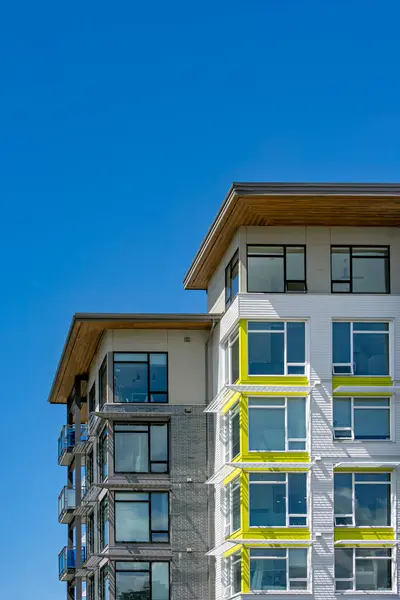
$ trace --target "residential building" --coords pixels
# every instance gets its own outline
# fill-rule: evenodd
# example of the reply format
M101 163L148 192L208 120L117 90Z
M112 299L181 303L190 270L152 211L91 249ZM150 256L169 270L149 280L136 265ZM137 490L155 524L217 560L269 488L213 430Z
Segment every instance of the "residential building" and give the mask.
M208 306L205 315L77 315L74 319L49 400L67 405L67 429L62 438L60 463L69 465L66 495L73 494L75 505L60 520L68 522L68 545L60 560L63 566L71 553L76 564L61 577L68 580L70 598L81 598L86 583L85 597L116 600L217 600L308 596L316 600L332 600L340 595L356 598L398 597L400 525L400 412L395 402L400 390L400 268L400 184L233 184L183 280L186 289L206 289ZM169 431L169 453L165 453L165 432ZM157 439L157 453L152 459L152 439Z

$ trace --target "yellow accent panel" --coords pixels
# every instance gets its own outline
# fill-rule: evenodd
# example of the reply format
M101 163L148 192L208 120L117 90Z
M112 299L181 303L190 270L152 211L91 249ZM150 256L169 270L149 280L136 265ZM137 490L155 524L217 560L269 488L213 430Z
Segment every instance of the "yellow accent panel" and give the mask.
M241 584L242 588L242 593L250 593L250 553L248 548L243 547L242 552L242 569L241 573L242 577Z
M332 376L332 384L333 390L338 387L343 385L344 386L392 386L392 378L387 376L383 377L375 376Z
M264 462L283 462L281 463L289 462L287 463L296 462L308 462L310 459L310 454L304 451L297 452L293 451L289 451L287 452L254 452L242 453L240 456L240 461L245 462L260 462L260 467L262 467Z
M360 527L356 528L350 527L342 528L336 527L334 530L334 541L345 540L367 540L371 541L380 540L394 540L395 538L393 528L372 527L364 528Z
M239 320L239 354L240 358L239 363L239 383L242 383L242 381L247 379L248 375L248 359L247 361L248 353L247 330L247 321L243 320Z
M251 539L260 540L265 540L266 543L270 543L277 542L281 540L299 540L310 541L310 532L308 528L276 527L253 527L246 530L241 530L241 538L251 540Z
M229 400L224 406L222 410L222 414L226 414L236 403L239 399L240 397L240 393L238 392L236 392Z

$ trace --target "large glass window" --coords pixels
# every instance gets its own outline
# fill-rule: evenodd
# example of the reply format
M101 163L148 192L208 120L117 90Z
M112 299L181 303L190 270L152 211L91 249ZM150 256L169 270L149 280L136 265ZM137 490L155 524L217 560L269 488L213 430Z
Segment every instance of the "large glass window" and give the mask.
M141 423L122 423L114 425L114 464L116 473L168 473L168 423L155 424Z
M241 591L241 581L242 575L241 560L241 556L240 552L232 555L226 559L227 563L228 577L228 591L229 597Z
M302 527L307 526L307 473L279 473L249 473L249 503L250 507L249 516L250 527Z
M115 542L169 542L169 496L168 492L115 492Z
M357 247L333 246L331 249L331 280L332 292L343 293L390 293L389 258L389 247Z
M86 533L87 539L87 550L88 556L89 556L94 553L94 543L95 538L94 519L94 514L93 512L88 516L87 521Z
M169 592L169 562L128 562L116 561L115 566L115 576L116 600L169 600L170 595Z
M108 443L107 428L104 429L99 438L99 444L98 451L100 482L104 481L108 474Z
M225 461L228 462L234 459L240 452L240 410L238 402L227 414L225 417Z
M305 246L279 246L249 245L247 248L247 288L248 292L264 292L273 293L296 292L306 292L306 284Z
M95 581L94 576L92 576L87 578L86 587L86 600L96 600L95 593Z
M389 324L385 322L339 322L333 322L333 373L337 374L369 376L382 376L389 375Z
M370 472L366 473L334 473L334 504L335 526L390 526L391 522L391 473L379 472Z
M291 322L273 321L271 322L248 322L248 375L304 375L306 367L305 336L305 322Z
M107 401L107 357L105 357L99 371L98 378L99 376L99 405L101 409Z
M109 566L103 566L100 571L100 580L99 584L100 592L100 600L110 600L110 571Z
M100 551L104 549L104 547L108 545L109 539L109 510L108 497L104 497L100 504L100 515L99 519L100 527Z
M133 353L114 353L114 402L123 403L136 403L149 402L164 403L168 402L168 368L167 353Z
M93 412L95 410L96 398L96 386L94 382L89 392L88 403L88 409L89 413Z
M274 398L270 397L266 398L253 397L248 399L248 411L249 429L248 437L249 451L273 451L306 450L306 398L302 397Z
M392 563L392 550L389 548L362 548L335 548L335 589L337 592L352 591L391 591L393 578L392 573L393 568Z
M333 433L334 439L363 440L390 440L390 398L375 398L371 397L359 398L333 397Z
M234 255L225 270L225 302L227 307L229 306L237 294L239 290L239 253L237 250Z
M229 339L224 348L225 352L225 375L226 383L230 384L234 384L239 378L239 336L236 331Z
M307 590L309 586L308 583L308 548L250 548L250 588L252 592L273 591Z
M238 478L226 485L225 492L226 517L225 524L225 535L227 536L240 529L240 508L241 504L240 497L240 479Z

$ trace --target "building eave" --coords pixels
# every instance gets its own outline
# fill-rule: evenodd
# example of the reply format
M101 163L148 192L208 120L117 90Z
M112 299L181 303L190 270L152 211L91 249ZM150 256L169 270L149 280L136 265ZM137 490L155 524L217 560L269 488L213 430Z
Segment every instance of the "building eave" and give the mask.
M210 279L226 250L236 230L241 226L311 225L320 226L347 226L351 225L370 226L400 226L400 184L365 183L243 183L232 184L184 279L185 289L206 289Z
M87 373L104 332L110 329L155 329L210 330L216 322L220 319L220 315L212 314L186 314L182 313L170 314L148 314L144 313L136 314L106 313L77 313L73 317L60 358L48 398L49 402L55 404L65 404L74 384L75 377Z

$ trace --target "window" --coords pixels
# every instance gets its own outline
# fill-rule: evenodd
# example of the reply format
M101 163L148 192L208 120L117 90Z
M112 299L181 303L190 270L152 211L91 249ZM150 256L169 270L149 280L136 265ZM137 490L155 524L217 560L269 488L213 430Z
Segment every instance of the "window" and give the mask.
M331 249L331 286L332 292L343 293L390 293L389 247L353 247L333 246Z
M100 551L104 549L108 545L109 535L108 537L109 529L109 511L108 498L106 497L101 501L100 506L99 526L100 530Z
M348 591L391 591L393 578L392 575L392 550L388 548L362 548L335 548L335 589L337 592Z
M101 568L100 573L100 590L101 600L109 600L110 598L110 570L108 566L105 566Z
M305 322L290 322L274 321L272 322L248 322L248 375L304 375L306 363L305 352Z
M95 540L94 533L94 514L93 512L88 516L87 521L87 546L88 556L89 556L94 553L94 538Z
M95 383L93 383L89 393L88 403L88 407L89 413L93 412L95 410L96 398L96 390Z
M87 578L86 588L86 600L95 600L95 583L94 576L92 576Z
M295 292L306 292L305 246L277 246L249 245L247 248L247 292L265 292L272 293Z
M99 467L100 481L103 482L106 478L108 474L108 443L107 428L105 427L99 438Z
M369 473L334 473L334 504L335 526L390 526L391 522L391 473L377 472Z
M225 270L225 302L227 308L231 303L237 294L239 290L239 254L237 250L234 255Z
M94 463L93 452L92 450L87 454L86 461L86 492L92 484L94 480Z
M389 324L384 322L339 322L333 322L333 374L371 376L382 376L389 375Z
M241 504L240 499L240 479L238 478L229 483L225 489L226 497L226 508L225 535L228 536L240 529L240 525L241 521L240 516L240 508Z
M231 384L235 383L239 378L239 336L236 331L229 339L225 347L226 367L226 383Z
M230 556L226 559L227 583L226 590L226 597L229 597L241 591L241 579L242 575L241 562L241 556L240 552L234 554Z
M130 599L135 600L169 600L169 562L128 562L116 561L115 565L116 593L116 600L126 600Z
M114 429L114 461L115 473L168 473L168 423L152 424L144 423L138 424L125 423L123 424L115 424Z
M307 473L279 473L249 473L249 488L250 504L249 517L250 527L287 527L291 526L298 527L307 526Z
M225 461L228 462L234 459L240 452L240 410L238 402L228 413L225 417L226 438L225 453Z
M168 492L115 492L115 542L169 542L169 496Z
M99 371L99 404L100 410L107 402L107 355L104 359Z
M306 398L302 397L278 398L266 398L254 397L248 399L248 443L250 452L302 450L306 450Z
M168 374L167 353L133 353L114 353L114 402L127 403L136 403L149 402L164 403L168 402Z
M308 590L308 550L304 548L250 548L250 588L252 592L271 591Z
M333 439L361 440L390 440L390 398L375 398L371 397L359 398L333 397Z

